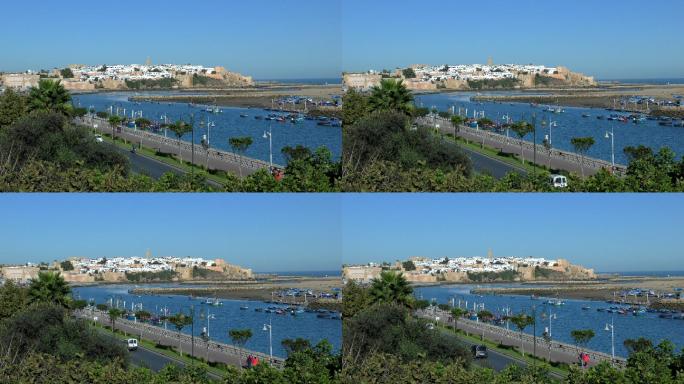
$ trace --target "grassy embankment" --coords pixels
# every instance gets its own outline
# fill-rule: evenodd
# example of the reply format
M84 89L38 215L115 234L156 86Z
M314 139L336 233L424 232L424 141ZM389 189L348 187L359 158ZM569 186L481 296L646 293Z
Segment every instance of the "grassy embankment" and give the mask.
M524 165L517 154L505 154L495 148L476 142L468 140L458 137L454 138L453 134L447 134L444 136L459 146L510 165L531 174L535 172L541 173L549 171L547 167L542 165L536 165L530 162L527 158ZM539 146L538 154L543 154L545 150L542 146Z
M224 364L220 363L208 365L204 359L197 357L192 357L186 354L181 355L174 347L163 347L150 340L145 339L141 339L139 335L125 333L119 330L113 332L110 327L97 323L92 326L99 330L115 337L123 342L125 340L129 338L138 338L139 346L155 352L187 365L198 364L204 364L209 373L222 377L226 375L228 371L224 368ZM197 351L202 352L199 348Z
M180 162L175 155L170 154L166 155L161 155L155 150L145 146L141 148L139 147L139 143L135 143L137 154L150 158L178 169L186 173L190 173L193 171L204 176L209 180L223 185L229 183L227 173L223 171L207 172L205 167L191 164L192 163L186 161ZM102 136L105 141L118 147L124 150L130 150L131 141L125 141L118 137L113 141L110 134L106 133L102 135Z
M535 364L546 367L551 373L557 376L564 377L568 376L569 370L567 364L561 363L557 364L555 363L551 364L545 359L526 354L524 356L519 352L517 347L505 346L486 339L482 340L481 337L471 334L466 333L461 330L454 331L454 329L439 323L439 328L456 335L456 336L465 341L472 344L485 345L490 351L494 351L498 353L529 365L535 365ZM544 346L543 341L541 339L537 350L544 351Z

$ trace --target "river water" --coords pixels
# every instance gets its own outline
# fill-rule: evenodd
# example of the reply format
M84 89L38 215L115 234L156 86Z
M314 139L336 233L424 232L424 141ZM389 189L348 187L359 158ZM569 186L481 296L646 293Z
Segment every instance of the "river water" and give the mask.
M559 306L546 304L548 298L533 299L529 296L513 295L474 295L469 292L477 286L474 285L449 285L445 286L421 287L415 289L415 296L428 300L436 299L438 303L451 304L452 298L457 307L460 301L462 307L468 306L472 311L473 305L484 304L485 309L497 315L504 315L508 310L512 314L526 312L531 315L535 305L537 313L537 324L536 335L542 336L545 328L549 327L549 312L556 318L551 320L551 333L552 339L574 344L570 331L580 329L593 329L596 336L588 343L588 348L611 354L611 332L605 330L606 325L614 321L616 355L626 357L628 353L623 344L624 340L645 337L656 344L662 340L667 339L674 343L678 350L684 346L684 334L680 331L684 325L684 320L668 319L661 318L655 313L647 313L638 316L614 314L596 311L600 308L608 308L615 305L599 301L577 300L563 300L566 304ZM520 285L487 285L487 287L504 287ZM533 334L532 325L524 331L529 334ZM509 329L516 329L511 323Z
M204 300L197 298L190 300L188 296L170 295L132 295L127 292L137 286L131 285L100 285L102 286L78 287L73 289L74 297L98 303L109 303L111 299L130 310L132 305L142 305L143 309L155 315L162 315L166 310L169 315L181 312L190 313L191 304L195 306L195 335L200 336L203 328L207 326L206 316L207 312L215 318L209 320L209 336L214 340L231 344L228 334L229 329L252 329L253 337L244 345L247 349L269 354L269 333L263 330L263 325L272 322L273 354L280 357L286 357L286 353L281 344L283 339L305 338L314 345L322 340L328 340L338 352L341 347L342 325L340 320L320 318L314 313L303 313L295 315L280 315L255 311L256 308L266 308L272 305L258 301L219 299L223 304L219 306L203 305ZM146 285L145 287L175 287L179 285L167 284L165 285ZM191 326L182 329L184 333L190 334ZM205 315L205 321L200 316L203 310ZM168 329L174 329L172 325L168 323ZM240 309L245 305L249 309ZM183 285L188 288L193 286Z
M124 108L127 116L131 118L131 111L142 111L142 116L152 121L162 122L165 115L170 123L180 119L188 120L191 113L195 113L195 143L200 145L203 135L208 133L211 147L231 152L228 142L229 137L251 136L254 143L245 151L246 156L269 162L269 140L264 138L264 133L272 129L274 163L285 166L286 160L281 151L283 147L301 145L314 150L323 146L331 151L335 160L339 159L341 155L342 140L341 127L319 126L316 121L306 120L297 123L257 120L254 116L266 116L270 113L262 109L221 107L223 113L215 114L206 112L206 108L192 107L185 103L129 102L129 97L134 96L178 94L175 92L113 92L107 93L79 94L73 97L75 105L87 108L93 107L97 111L109 111L112 106L114 113L118 107L121 115ZM200 126L200 119L216 123L214 127ZM192 136L189 132L182 139L190 143ZM167 136L176 138L170 130ZM246 113L247 117L240 117Z
M616 112L593 108L562 107L566 112L558 114L546 112L544 106L534 107L526 103L474 102L470 99L478 94L474 92L459 92L455 93L425 94L416 96L416 105L430 108L435 107L441 111L446 111L455 106L455 112L468 110L468 116L473 117L473 111L484 111L486 117L494 121L505 121L505 115L514 121L525 119L530 121L534 112L537 117L537 143L542 144L549 131L548 124L542 126L542 121L556 122L556 126L551 128L551 141L554 148L574 152L574 149L570 142L573 137L583 137L590 136L595 139L595 143L586 154L591 157L611 161L611 140L604 137L608 131L614 130L615 160L617 164L628 164L628 160L623 151L624 147L643 145L650 147L655 151L666 145L675 152L679 159L684 153L684 127L660 126L657 121L646 120L636 124L632 122L623 123L618 121L599 120L597 116L607 117ZM506 92L482 92L481 95L498 95L531 94L512 91ZM532 143L534 135L530 134L524 138ZM511 137L517 137L514 132L509 132ZM629 116L627 112L618 115ZM583 117L586 113L590 117Z

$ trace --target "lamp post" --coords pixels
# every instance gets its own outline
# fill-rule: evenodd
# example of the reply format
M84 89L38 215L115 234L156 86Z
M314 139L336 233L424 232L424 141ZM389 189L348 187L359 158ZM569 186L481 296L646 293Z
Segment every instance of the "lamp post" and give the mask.
M611 126L611 131L609 132L606 131L605 136L606 139L610 138L611 140L611 161L612 167L611 171L615 171L615 161L614 140L614 127Z
M271 172L273 169L273 157L272 136L272 124L269 124L269 130L268 132L264 132L263 137L264 139L268 139L269 141L269 157L270 161L269 162Z
M610 331L611 333L611 355L612 359L611 363L614 364L615 360L615 353L614 332L614 318L611 318L611 323L609 324L606 323L605 327L605 331Z
M268 331L269 333L269 353L270 361L271 365L273 361L272 340L272 320L273 319L269 318L269 324L264 324L262 331Z

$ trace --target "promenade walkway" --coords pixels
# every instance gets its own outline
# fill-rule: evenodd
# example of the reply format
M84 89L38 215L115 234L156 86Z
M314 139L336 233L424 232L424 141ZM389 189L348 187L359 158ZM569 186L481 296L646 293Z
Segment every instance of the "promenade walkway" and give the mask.
M518 331L463 318L459 318L456 324L459 329L470 334L484 336L484 339L506 346L511 346L521 349L521 338L525 354L532 355L535 350L535 339L532 335L525 333L521 335ZM536 337L536 356L551 361L572 364L577 364L579 352L576 346L553 340L546 342L542 337ZM433 307L417 312L417 316L452 328L454 327L454 318L450 313L437 308ZM627 362L624 358L616 356L614 362L611 355L601 352L585 349L583 351L590 355L590 367L603 361L613 362L616 366L624 367Z
M94 116L87 116L75 120L76 122L94 129L103 134L114 135L118 138L124 139L131 143L153 149L161 152L179 156L179 144L177 139L144 130L130 128L123 126L112 127L107 120ZM213 148L205 149L199 144L194 144L194 164L210 169L226 171L239 175L241 165L243 175L249 175L260 169L269 169L270 163ZM180 145L181 158L189 163L193 157L193 144L181 140ZM274 168L282 169L282 165L274 164Z
M440 117L423 117L416 120L421 125L439 129L443 133L457 134L461 138L493 148L505 153L520 155L522 146L522 150L526 162L533 162L535 149L533 143L486 130L471 128L463 125L456 127L450 120ZM576 173L580 175L582 171L581 158L578 154L554 148L549 151L542 145L537 144L536 149L536 164L548 167L552 169L558 169ZM593 175L603 168L610 170L612 166L611 162L584 156L584 172L585 176ZM627 170L625 166L616 164L614 174L624 175Z
M271 360L269 355L210 340L205 341L197 335L194 339L194 356L210 362L220 362L238 367L245 364L247 357L251 354L257 357L262 362L269 362L275 367L280 369L284 368L284 359L275 356ZM144 323L136 322L121 318L117 318L115 322L115 328L128 334L135 338L145 339L160 345L169 346L178 350L180 341L181 352L185 355L191 355L193 348L191 336L183 333L179 334L175 329L168 329ZM74 312L77 317L104 325L111 326L111 320L107 312L86 309ZM168 326L172 328L170 323Z

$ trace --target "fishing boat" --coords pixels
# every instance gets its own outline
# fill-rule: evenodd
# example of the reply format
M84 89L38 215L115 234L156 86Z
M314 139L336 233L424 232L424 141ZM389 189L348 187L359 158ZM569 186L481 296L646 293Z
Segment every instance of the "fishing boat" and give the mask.
M240 306L240 310L247 310L249 307L245 305L241 305L243 306Z
M583 305L582 310L589 310L592 308L588 306L584 306Z
M546 304L557 306L561 306L565 304L566 303L559 299L551 299L547 301Z
M246 114L240 114L241 119L242 118L245 118L249 116Z
M262 120L265 118L262 116L255 116L253 117L257 120Z
M600 115L596 117L598 118L596 119L603 120L606 118L604 116Z
M589 114L585 114L587 113L581 115L583 116L581 117L586 118L591 117L591 115Z
M264 312L264 309L262 308L255 308L255 312Z

